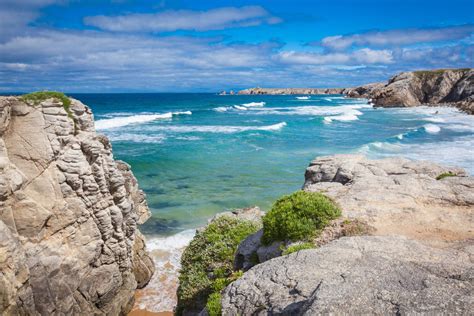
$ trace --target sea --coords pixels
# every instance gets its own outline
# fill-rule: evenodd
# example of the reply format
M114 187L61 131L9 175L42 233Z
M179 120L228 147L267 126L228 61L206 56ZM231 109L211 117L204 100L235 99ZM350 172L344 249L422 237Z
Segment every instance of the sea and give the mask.
M348 98L342 95L278 95L218 95L210 93L158 93L154 94L70 94L92 108L94 114L96 130L108 136L112 143L114 157L130 164L141 188L145 191L152 216L141 228L147 239L147 246L155 260L157 271L149 286L137 296L137 308L153 311L171 311L176 301L177 276L181 252L193 236L196 228L204 225L215 213L256 205L267 211L278 197L300 189L304 181L304 172L311 160L321 156L346 153L364 154L371 158L398 156L419 160L424 159L463 168L474 175L474 117L446 107L374 108L369 100Z

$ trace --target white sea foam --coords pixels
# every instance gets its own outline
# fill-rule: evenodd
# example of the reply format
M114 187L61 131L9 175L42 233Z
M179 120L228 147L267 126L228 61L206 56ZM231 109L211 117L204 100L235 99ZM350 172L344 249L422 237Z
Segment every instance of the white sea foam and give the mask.
M147 127L147 131L165 131L177 133L218 133L229 134L242 132L249 131L276 131L280 130L287 125L286 122L281 122L276 124L260 126L237 126L215 125L167 125L165 126L161 125L151 126Z
M406 144L399 142L394 143L386 142L375 142L363 146L357 151L373 158L380 158L394 156L402 156L410 159L419 160L427 160L437 162L444 165L459 166L464 168L473 175L474 173L474 165L473 161L474 153L474 137L470 136L462 136L449 141L417 143Z
M213 109L214 111L219 112L226 112L233 109L233 107L217 107Z
M234 108L240 110L248 110L248 108L244 106L235 105Z
M111 141L117 141L115 142L122 141L140 143L162 143L166 138L166 136L161 134L155 135L140 134L134 133L112 133L108 135L108 136Z
M190 115L193 113L190 111L185 111L181 112L171 112L160 114L140 114L129 116L120 116L108 119L103 119L95 121L95 126L97 130L102 130L109 129L126 126L127 125L144 123L160 119L169 119L176 115Z
M296 99L301 100L308 100L312 97L310 96L302 96L300 97L296 97Z
M265 106L266 103L264 102L249 102L251 103L247 103L241 104L241 105L248 108L249 107L261 107Z
M430 134L436 134L440 132L441 130L442 129L438 126L434 124L427 124L423 126L425 131Z
M181 256L184 249L189 243L195 235L195 229L190 229L171 236L161 237L148 237L146 244L155 264L156 270L146 289L146 295L137 295L137 304L140 308L155 312L172 311L176 303L176 292L178 284L178 274L180 267Z

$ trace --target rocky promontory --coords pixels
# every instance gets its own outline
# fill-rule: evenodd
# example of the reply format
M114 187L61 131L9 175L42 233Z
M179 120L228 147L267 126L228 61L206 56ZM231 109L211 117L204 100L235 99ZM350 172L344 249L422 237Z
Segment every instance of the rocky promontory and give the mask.
M154 266L145 248L143 238L137 227L150 216L145 197L127 163L114 160L111 145L106 137L95 132L93 117L90 109L79 101L57 93L42 92L21 97L0 97L0 315L124 315L133 307L135 289L146 285L154 271Z
M350 88L252 88L239 91L238 94L247 95L255 95L267 94L274 95L299 94L303 95L326 94L344 94L350 97L358 98L362 97L371 99L375 106L384 107L409 107L423 105L431 106L440 105L454 106L467 113L474 114L474 69L467 68L465 69L446 69L422 71L403 72L394 76L386 83L374 83Z
M228 279L209 299L203 313L230 315L269 315L362 314L454 314L467 315L474 307L472 296L474 289L473 272L474 260L474 178L460 168L448 167L424 161L412 161L401 158L372 160L360 155L337 155L315 159L306 170L303 190L279 199L268 213L262 217L263 228L243 239L237 248L233 248L234 256L234 270L227 271ZM317 227L313 233L299 234L311 227ZM213 242L207 244L200 247L213 247ZM277 241L267 239L271 234ZM193 253L199 253L199 249L194 248ZM227 235L224 229L220 234Z

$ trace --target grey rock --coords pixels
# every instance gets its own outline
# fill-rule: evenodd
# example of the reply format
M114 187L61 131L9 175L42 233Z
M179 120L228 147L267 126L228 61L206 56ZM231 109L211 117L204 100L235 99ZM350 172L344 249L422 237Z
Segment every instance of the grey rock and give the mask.
M453 167L444 167L427 161L412 161L401 158L395 158L372 160L360 155L335 155L337 156L321 157L312 162L306 171L304 190L323 192L337 202L341 208L345 217L363 220L376 229L376 234L395 234L407 236L411 238L429 240L461 240L474 237L474 178L470 176L462 169ZM436 180L437 176L446 172L453 172L456 176Z
M155 269L145 247L143 239L136 226L149 218L149 211L143 194L128 165L114 160L111 145L105 136L96 134L92 114L89 108L76 100L71 100L72 119L68 115L60 101L53 99L46 100L38 104L27 104L17 97L0 97L0 265L2 269L0 276L0 314L66 314L115 315L127 313L133 305L135 289L146 285Z
M457 249L440 249L427 246L419 242L396 236L366 236L362 237L344 237L317 249L305 250L271 260L256 266L245 273L243 277L229 285L224 291L222 301L223 315L311 315L334 314L378 315L385 314L448 314L469 315L474 308L474 302L472 295L474 288L473 250L472 243L461 244Z

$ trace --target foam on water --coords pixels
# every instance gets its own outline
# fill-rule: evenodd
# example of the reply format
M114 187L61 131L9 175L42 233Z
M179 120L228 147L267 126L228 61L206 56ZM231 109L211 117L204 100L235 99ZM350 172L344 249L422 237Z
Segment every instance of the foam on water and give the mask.
M195 229L190 229L178 233L174 235L162 237L148 237L147 242L147 247L153 258L156 269L155 273L146 288L143 290L143 294L138 291L137 300L136 304L142 309L155 312L172 311L176 303L176 292L178 285L178 274L180 267L181 256L184 249L189 243L195 235Z
M423 127L426 132L430 134L436 134L440 132L441 130L442 129L438 126L434 124L427 124L423 126Z
M103 119L95 121L95 126L97 130L104 130L109 129L126 126L132 124L137 124L149 122L160 119L169 119L176 115L190 115L193 113L190 111L183 111L181 112L169 112L161 114L140 114L129 116L120 116L107 119Z
M460 137L454 140L439 142L415 143L406 143L374 142L361 147L358 152L366 155L372 158L381 158L395 156L401 156L415 160L427 160L450 166L457 166L462 167L472 174L474 174L473 154L474 140L473 136Z
M247 107L261 107L265 106L266 102L252 102L248 103L245 103L241 104L242 106Z
M258 126L235 126L213 125L168 125L150 126L145 129L148 131L164 131L178 133L217 133L230 134L243 132L250 131L276 131L280 130L287 125L286 121L270 125Z
M308 96L302 96L300 97L296 97L296 99L301 100L308 100L312 97Z

